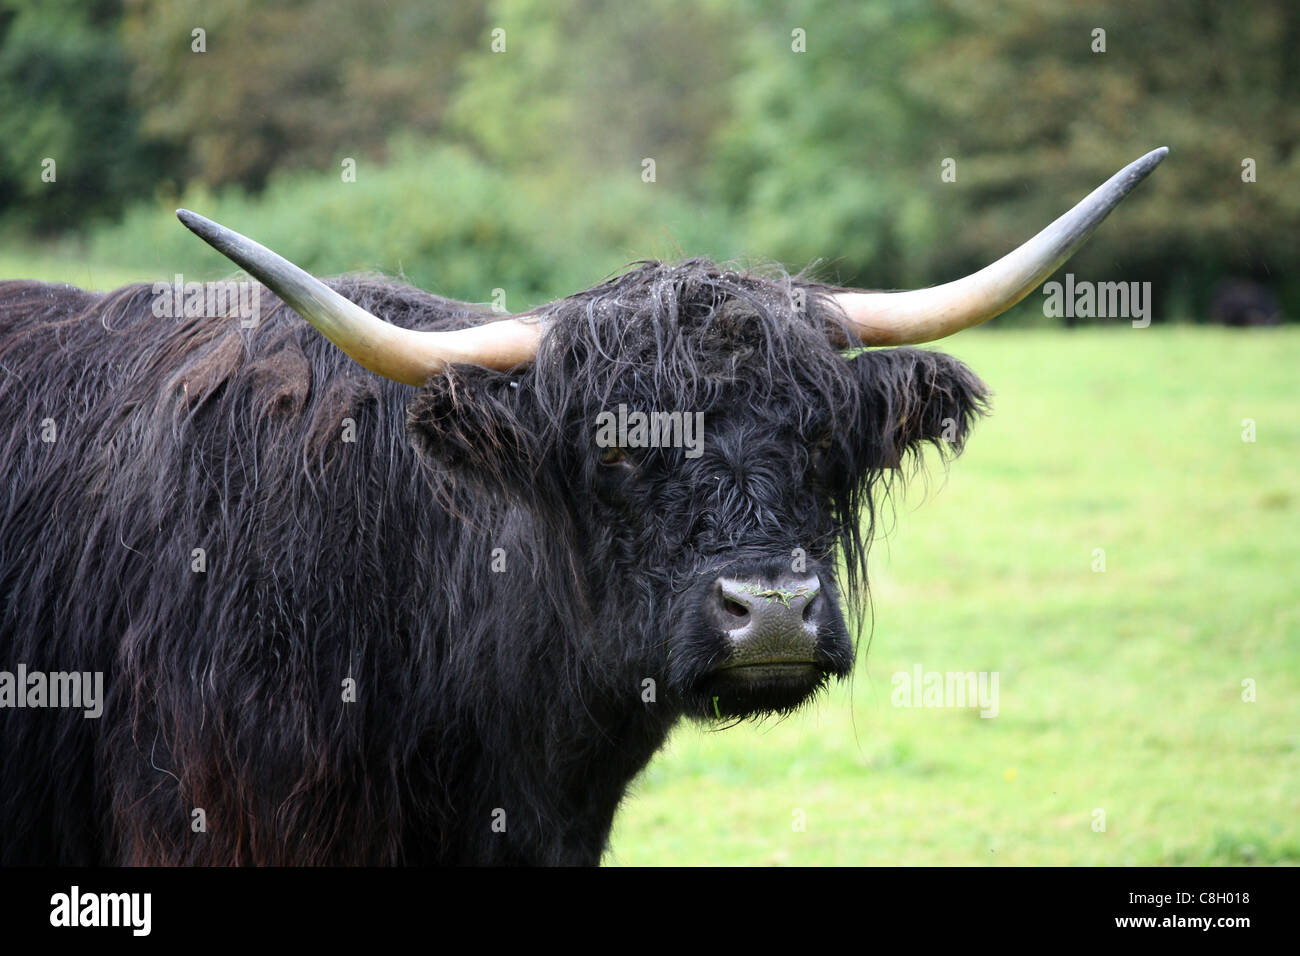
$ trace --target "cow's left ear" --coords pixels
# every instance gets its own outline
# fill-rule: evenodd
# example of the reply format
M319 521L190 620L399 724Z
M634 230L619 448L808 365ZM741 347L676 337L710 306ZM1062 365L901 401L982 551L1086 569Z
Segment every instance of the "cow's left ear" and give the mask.
M542 432L518 375L471 366L455 365L430 379L408 406L407 429L417 450L475 486L493 493L504 493L513 498L527 497L544 465L544 455L540 445Z
M858 433L865 444L858 449L868 468L894 468L900 465L904 456L918 454L926 441L934 445L945 457L960 453L974 420L987 411L988 387L961 362L945 354L910 348L864 351L851 360L858 375L862 398Z

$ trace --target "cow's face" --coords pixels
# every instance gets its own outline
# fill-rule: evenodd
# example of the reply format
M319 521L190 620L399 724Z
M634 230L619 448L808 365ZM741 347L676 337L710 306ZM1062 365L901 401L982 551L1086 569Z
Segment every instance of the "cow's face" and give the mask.
M558 305L534 367L515 375L460 367L432 381L412 406L411 423L419 445L439 463L529 508L570 548L589 628L606 654L661 685L682 710L709 719L788 711L852 667L854 651L836 574L837 558L848 567L843 589L860 598L875 492L924 441L955 452L983 402L984 387L963 365L941 354L907 349L843 354L831 345L815 291L688 264L676 267L653 266Z

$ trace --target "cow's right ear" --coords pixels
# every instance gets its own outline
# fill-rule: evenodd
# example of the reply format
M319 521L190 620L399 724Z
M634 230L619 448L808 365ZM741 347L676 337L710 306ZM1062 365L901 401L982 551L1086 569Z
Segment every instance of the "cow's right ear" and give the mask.
M542 432L519 376L472 366L456 365L430 379L408 406L407 429L418 451L482 489L515 497L527 497L534 488L543 466Z
M861 441L859 453L866 468L899 468L908 456L915 460L925 442L934 445L944 457L959 454L975 420L987 411L988 388L966 365L946 354L911 348L895 348L866 351L851 360L862 390L864 422L857 430Z

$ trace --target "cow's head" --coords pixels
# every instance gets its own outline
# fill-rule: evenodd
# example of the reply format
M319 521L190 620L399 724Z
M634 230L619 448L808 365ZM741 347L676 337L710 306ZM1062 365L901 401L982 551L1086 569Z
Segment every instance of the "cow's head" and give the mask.
M896 293L854 292L776 276L734 273L700 260L670 266L650 262L594 289L509 319L448 331L416 331L392 326L252 241L184 210L181 221L261 281L366 368L421 389L410 404L410 428L419 448L443 467L530 510L563 540L574 589L572 616L607 649L647 675L666 675L674 703L701 717L725 717L786 711L852 667L853 643L841 609L836 557L844 559L846 595L861 595L876 492L928 442L945 454L958 452L986 397L982 383L960 363L939 353L903 348L875 351L861 347L930 342L998 315L1029 293L1075 251L1116 204L1164 158L1162 148L1126 167L1028 243L978 273L936 288Z

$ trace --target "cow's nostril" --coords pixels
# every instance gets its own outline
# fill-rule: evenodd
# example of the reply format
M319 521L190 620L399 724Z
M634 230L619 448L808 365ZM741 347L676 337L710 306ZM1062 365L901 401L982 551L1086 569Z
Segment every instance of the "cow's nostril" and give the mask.
M742 605L740 601L733 601L728 597L723 597L723 608L734 618L749 618L749 607Z
M818 616L821 600L821 596L818 592L812 599L808 601L803 610L802 618L806 622L811 622Z

